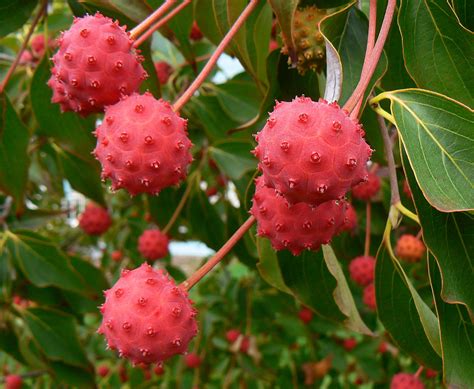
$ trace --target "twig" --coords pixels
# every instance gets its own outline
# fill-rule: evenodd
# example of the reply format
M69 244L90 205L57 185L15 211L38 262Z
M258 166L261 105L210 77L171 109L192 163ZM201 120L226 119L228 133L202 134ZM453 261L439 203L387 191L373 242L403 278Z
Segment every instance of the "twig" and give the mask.
M39 10L32 23L17 55L14 61L10 67L4 79L0 85L0 93L3 92L9 80L13 74L20 61L22 55L25 49L28 44L29 40L35 29L38 23L45 12L47 8L47 1L43 0Z
M372 201L368 200L366 206L366 218L365 241L364 252L364 256L368 256L370 252L371 231L371 202Z
M179 286L185 290L189 290L198 282L221 261L250 228L254 224L256 220L254 216L250 216L239 228L234 234L221 248L216 254L192 275L185 281Z
M173 105L173 109L178 112L188 101L209 75L217 62L217 61L228 45L250 15L259 2L259 0L250 0L250 2L222 40L209 60L200 73L189 87L177 101Z
M171 228L177 219L183 208L191 192L191 191L193 184L193 179L189 180L189 181L185 191L182 196L180 201L170 219L166 225L162 230L162 232L166 234Z
M163 15L168 9L172 7L176 0L166 0L160 7L151 14L144 20L134 28L130 32L130 38L137 39L139 35L145 31Z

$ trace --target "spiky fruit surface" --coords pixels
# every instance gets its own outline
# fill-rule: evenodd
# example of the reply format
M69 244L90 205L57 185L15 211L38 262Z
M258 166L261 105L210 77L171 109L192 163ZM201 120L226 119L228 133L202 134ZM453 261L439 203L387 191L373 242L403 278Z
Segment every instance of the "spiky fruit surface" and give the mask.
M144 231L138 240L138 250L143 257L151 261L163 258L168 254L168 249L169 239L167 235L163 233L158 229L150 229Z
M417 378L413 375L405 373L399 373L394 375L391 382L390 389L424 389L425 387L423 383Z
M112 220L107 210L107 209L93 203L88 203L83 213L78 218L80 227L86 234L91 235L100 235L106 232L112 224Z
M18 375L12 375L7 375L5 378L5 389L19 389L22 387L23 381L22 377Z
M97 372L99 376L104 377L108 375L110 370L109 367L105 365L102 365L98 367Z
M350 351L354 349L357 345L357 343L356 339L352 338L348 338L350 339L345 339L343 342L343 346L346 351Z
M174 355L186 352L189 342L197 333L196 312L187 296L187 292L177 286L174 281L162 270L156 271L146 263L131 271L124 270L120 278L113 287L105 292L106 299L101 308L103 320L98 332L105 335L109 348L118 351L120 356L124 357L136 364L145 364L158 363L167 359Z
M374 283L371 283L365 287L363 291L363 303L371 310L375 311L376 309L375 287Z
M233 343L238 339L241 334L241 332L237 329L231 329L226 332L226 338L228 342L232 344Z
M357 214L352 204L348 203L348 207L346 212L346 216L342 227L342 231L347 231L351 232L355 230L357 227Z
M344 222L346 207L346 201L328 201L313 208L305 203L298 203L290 207L283 196L277 194L275 190L264 185L262 177L256 179L256 190L253 199L253 205L250 211L257 221L257 232L259 236L267 237L276 250L288 249L296 256L306 249L318 250L322 244L327 244L340 230Z
M327 15L326 10L316 8L315 6L300 8L296 10L293 19L292 34L292 38L295 47L297 60L296 65L299 73L304 74L308 69L320 72L323 70L325 63L325 49L324 38L318 28L318 24L321 19ZM286 45L282 50L285 55L290 53ZM291 65L291 56L288 61Z
M54 91L52 102L60 104L62 111L74 111L84 115L103 111L104 107L118 102L121 96L130 94L136 90L147 75L141 64L142 58L135 51L132 46L133 42L129 37L124 27L97 12L94 16L87 16L75 19L71 28L64 33L58 41L59 49L53 57L54 68L48 84Z
M105 121L96 129L97 145L93 153L102 165L102 179L110 178L112 183L112 190L124 188L133 196L141 193L158 194L162 189L179 183L187 174L187 167L193 159L189 151L192 145L187 135L187 121L174 112L170 104L163 100L156 100L149 92L142 95L134 94L107 108L105 112Z
M409 262L416 262L420 261L424 254L426 250L424 243L420 239L415 236L408 234L404 234L398 239L395 250L397 255L402 259Z
M160 84L166 84L173 70L171 66L165 61L159 61L155 63L155 68L157 75Z
M349 267L350 276L352 280L356 283L361 286L365 286L369 284L374 280L375 267L376 261L374 257L368 256L360 256L355 258L350 262Z
M374 198L379 192L381 184L380 179L377 175L373 173L369 173L367 181L359 183L352 188L352 194L353 198L360 199L358 200L368 201Z
M123 257L122 251L118 250L116 250L111 253L111 259L116 262L120 262Z
M192 25L191 30L189 36L191 40L197 41L202 39L203 37L203 35L196 21L194 21Z
M185 363L187 367L192 369L200 366L202 361L200 357L195 352L194 354L193 352L188 354L184 357L185 359Z
M311 205L318 205L327 201L342 198L351 187L366 179L368 175L366 165L372 151L363 138L365 134L360 124L351 118L335 103L329 104L321 98L317 103L306 97L298 97L290 102L278 102L264 127L256 136L257 146L253 152L259 160L259 168L262 172L267 185L276 189L286 197L290 204L305 202Z
M313 313L309 308L305 307L304 307L299 311L298 316L302 322L303 321L306 325L307 324L313 319Z

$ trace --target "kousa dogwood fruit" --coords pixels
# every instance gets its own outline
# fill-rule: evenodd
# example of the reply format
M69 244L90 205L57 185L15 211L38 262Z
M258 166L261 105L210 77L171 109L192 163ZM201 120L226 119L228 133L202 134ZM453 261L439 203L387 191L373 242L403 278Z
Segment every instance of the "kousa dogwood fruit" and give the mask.
M162 85L166 84L169 78L173 71L173 68L165 61L157 61L159 62L155 62L155 68L157 76L159 81Z
M5 377L5 389L21 389L23 384L23 380L21 376L19 375L14 374L10 374Z
M192 352L184 356L186 368L187 367L193 369L199 367L201 364L202 360L200 357L200 356L193 352Z
M407 234L403 234L397 241L395 249L396 253L399 258L408 262L416 262L420 261L424 254L426 250L424 243L420 239L413 235Z
M112 220L107 210L107 209L93 203L88 203L85 209L78 219L79 223L79 226L86 234L95 236L100 235L106 232L112 224Z
M349 271L351 279L356 283L361 286L366 286L374 280L375 269L376 259L370 256L358 256L351 261L349 265Z
M372 200L379 193L381 185L381 181L379 177L374 173L369 173L367 180L356 185L352 189L352 197L360 200L367 201Z
M138 250L143 257L147 259L152 261L163 258L168 255L168 251L169 239L167 235L162 232L158 229L150 229L144 231L138 240Z
M424 389L425 387L422 381L420 380L414 375L406 373L399 373L394 375L391 381L390 389Z
M376 308L375 286L374 283L370 283L370 284L364 287L363 294L363 303L371 310L375 312Z

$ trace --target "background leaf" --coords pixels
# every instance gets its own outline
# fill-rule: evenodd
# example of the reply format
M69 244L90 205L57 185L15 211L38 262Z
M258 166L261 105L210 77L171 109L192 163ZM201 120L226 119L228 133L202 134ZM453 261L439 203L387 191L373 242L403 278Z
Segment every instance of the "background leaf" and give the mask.
M0 38L16 30L22 26L29 18L34 9L38 2L37 0L3 0L0 4Z

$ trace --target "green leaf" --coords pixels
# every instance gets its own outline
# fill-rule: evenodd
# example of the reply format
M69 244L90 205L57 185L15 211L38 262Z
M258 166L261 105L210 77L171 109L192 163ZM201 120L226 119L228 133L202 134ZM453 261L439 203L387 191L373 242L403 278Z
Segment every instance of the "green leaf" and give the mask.
M472 5L470 0L451 0L451 5L459 20L462 25L471 31L474 31L474 14L472 11Z
M441 299L441 288L442 282L440 270L434 259L430 255L429 264L430 279L437 312L439 317L440 325L440 332L443 354L443 365L444 379L450 387L463 388L470 388L474 387L474 371L471 366L474 366L474 326L466 311L462 305L456 304L448 304Z
M23 208L23 199L27 181L28 171L30 160L27 153L27 148L29 140L29 134L27 128L23 125L5 93L1 93L0 98L0 189L12 195L16 203L17 213L22 212Z
M407 69L419 88L429 89L449 96L469 106L474 106L474 99L472 85L474 77L474 67L472 63L472 55L474 48L474 44L471 33L460 25L456 16L446 0L402 0L398 20L403 42L403 52Z
M10 252L14 261L28 279L34 284L39 287L56 286L63 289L77 292L82 294L90 292L85 288L84 281L71 265L68 259L52 242L38 234L28 231L18 231L15 233L7 232L7 236L6 247Z
M0 349L8 354L14 358L20 363L24 364L26 363L21 353L19 345L19 341L14 331L11 327L9 323L2 323L2 326L0 328Z
M417 181L425 197L432 206L443 212L470 210L474 209L474 134L472 130L474 123L474 112L467 107L451 99L433 92L415 89L407 89L382 93L371 101L378 101L386 98L391 101L392 120L396 125L405 150Z
M341 60L343 71L343 80L341 97L338 104L343 105L353 92L360 78L365 55L368 31L368 21L364 14L352 4L335 13L330 15L321 22L320 27L321 31L338 52ZM387 59L383 52L368 87L366 91L366 96L369 94L375 84L383 75L387 68Z
M257 248L259 257L259 261L257 267L263 279L268 283L274 287L288 294L292 294L291 290L285 285L279 265L277 255L275 251L272 247L270 242L268 239L262 238L257 237Z
M422 323L411 293L400 272L395 266L385 248L381 248L377 256L375 280L375 285L378 317L399 347L412 356L418 363L436 370L441 369L441 359L431 345L427 337Z
M293 26L293 18L296 10L298 6L298 0L269 0L269 2L281 28L282 38L288 49L290 57L295 58L296 60L295 51L295 46L293 40L292 30Z
M22 27L24 23L28 20L37 4L38 0L3 0L0 4L0 38Z
M69 365L59 362L51 362L50 365L53 370L55 375L56 381L66 384L68 386L87 389L96 387L95 380L95 373L91 367L87 369Z
M221 170L232 179L239 180L246 172L256 170L256 161L250 152L254 148L250 141L231 140L213 143L215 144L209 148L209 154L216 162Z
M345 327L357 332L368 335L372 335L372 332L363 321L356 306L353 296L350 290L345 276L333 250L330 245L323 245L322 248L324 260L329 271L337 281L337 285L333 293L334 299L340 310L347 318L344 322Z
M50 76L50 70L47 56L44 56L43 60L37 67L31 83L30 91L30 95L33 112L39 124L38 134L51 137L64 149L82 159L91 163L96 163L91 154L96 142L92 132L95 126L95 118L92 116L86 119L81 118L76 114L71 112L61 113L58 104L51 104L52 91L46 84Z
M474 292L471 287L474 277L474 263L473 259L474 247L474 216L468 213L448 213L440 212L430 206L424 197L416 182L405 153L403 153L403 164L413 197L416 209L422 228L424 241L436 259L440 268L443 281L441 295L444 301L451 303L460 303L465 304L474 318Z
M37 342L47 357L52 360L59 361L76 366L87 367L88 361L83 349L78 340L75 321L73 317L62 312L50 309L42 308L30 308L22 311L22 314L26 324Z

